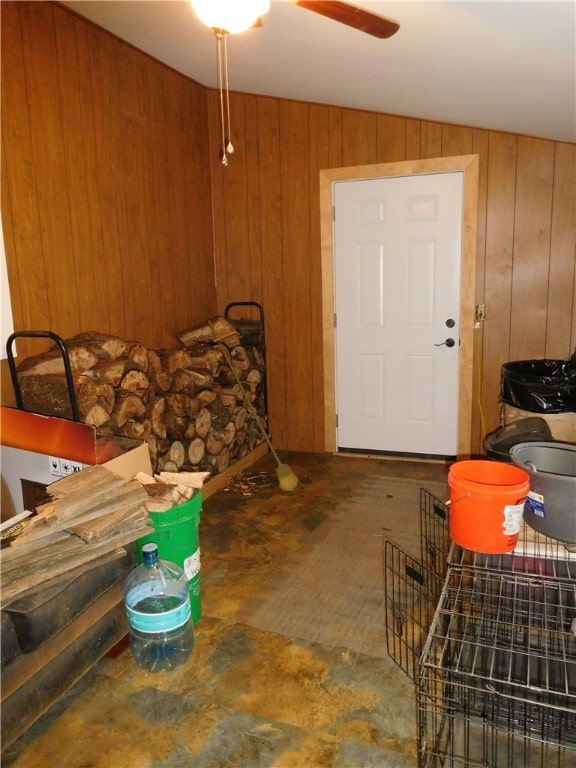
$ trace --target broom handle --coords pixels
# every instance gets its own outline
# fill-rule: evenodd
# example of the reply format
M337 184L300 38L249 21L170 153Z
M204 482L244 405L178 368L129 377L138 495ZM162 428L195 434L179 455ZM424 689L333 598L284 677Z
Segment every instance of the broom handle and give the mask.
M251 413L255 419L262 434L267 443L274 458L278 466L282 465L269 436L266 431L249 397L238 376L229 352L226 346L217 340L216 342L223 353L229 365L234 377L242 392L244 400Z

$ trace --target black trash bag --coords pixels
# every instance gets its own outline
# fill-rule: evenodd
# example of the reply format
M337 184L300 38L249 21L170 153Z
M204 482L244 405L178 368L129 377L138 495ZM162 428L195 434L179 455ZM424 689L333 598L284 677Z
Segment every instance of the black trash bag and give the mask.
M500 402L533 413L558 413L576 411L576 371L567 360L529 360L509 362L501 367L501 381Z

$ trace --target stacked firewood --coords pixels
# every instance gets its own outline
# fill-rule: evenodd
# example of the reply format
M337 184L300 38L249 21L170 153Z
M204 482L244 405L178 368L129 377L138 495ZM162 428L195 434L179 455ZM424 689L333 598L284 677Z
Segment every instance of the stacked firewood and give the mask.
M0 596L2 607L17 597L30 592L59 578L67 577L126 554L125 547L151 532L149 515L146 505L149 496L139 480L128 481L102 466L94 466L57 481L46 488L52 500L36 509L37 514L15 526L11 539L4 540L0 555Z
M35 514L7 528L6 534L2 533L2 548L0 552L0 605L5 606L16 598L30 593L62 578L66 578L125 555L126 547L154 531L149 515L171 509L188 501L201 490L208 473L160 473L153 476L140 472L131 480L127 480L101 465L95 465L56 481L46 488L51 501L37 507Z
M65 341L81 421L95 427L98 433L121 436L148 443L153 471L209 471L214 474L221 473L236 461L248 455L263 439L258 425L246 403L247 396L265 424L263 385L265 366L263 351L253 344L243 345L234 327L223 318L213 318L206 324L178 333L181 348L152 350L137 342L99 333L83 333ZM50 416L73 418L62 356L56 345L45 353L27 358L17 366L23 404L26 410Z

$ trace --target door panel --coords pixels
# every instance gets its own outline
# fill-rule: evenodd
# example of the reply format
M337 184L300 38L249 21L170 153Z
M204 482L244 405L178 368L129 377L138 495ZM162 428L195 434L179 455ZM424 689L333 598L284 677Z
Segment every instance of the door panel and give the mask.
M456 455L458 430L458 343L462 208L462 172L457 172L339 182L334 185L335 222L334 227L335 294L337 325L335 333L338 430L339 449L446 455ZM456 339L453 347L439 346L448 338Z

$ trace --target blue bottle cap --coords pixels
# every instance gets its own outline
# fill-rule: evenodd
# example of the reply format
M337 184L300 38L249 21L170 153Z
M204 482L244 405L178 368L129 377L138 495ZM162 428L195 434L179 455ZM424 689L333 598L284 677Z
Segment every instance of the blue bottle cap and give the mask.
M143 561L145 565L149 567L155 564L159 561L158 546L154 543L146 543L142 548Z

